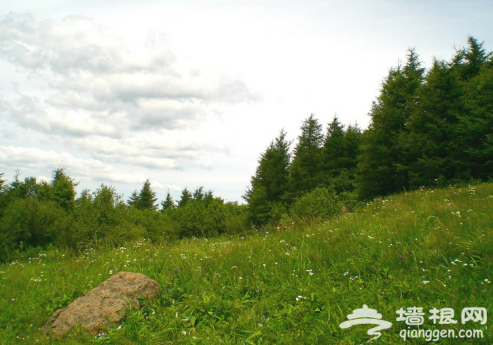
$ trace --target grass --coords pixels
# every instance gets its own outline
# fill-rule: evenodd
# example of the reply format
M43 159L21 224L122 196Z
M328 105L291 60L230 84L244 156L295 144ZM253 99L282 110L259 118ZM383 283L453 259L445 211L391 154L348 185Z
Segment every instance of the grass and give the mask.
M493 309L493 293L491 284L493 268L493 184L480 184L468 187L418 191L376 200L354 213L335 218L328 222L282 223L275 229L209 239L189 239L167 246L141 241L116 249L90 249L80 255L51 249L36 257L0 266L0 344L323 344L362 344L372 337L366 333L370 326L358 325L345 329L339 327L354 310L366 305L382 314L382 319L394 323L391 328L383 331L376 344L421 344L429 342L424 338L403 340L399 334L401 330L461 330L474 329L483 330L483 339L439 339L440 344L492 344L491 328L478 322L461 323L461 310L468 307L485 307L490 313ZM60 340L46 338L39 329L54 311L66 305L119 271L141 272L156 280L161 288L160 297L142 301L142 309L128 311L123 323L94 338L79 330ZM423 326L408 326L402 321L396 321L398 309L414 307L424 308L425 320ZM428 311L433 308L454 308L456 324L434 325Z

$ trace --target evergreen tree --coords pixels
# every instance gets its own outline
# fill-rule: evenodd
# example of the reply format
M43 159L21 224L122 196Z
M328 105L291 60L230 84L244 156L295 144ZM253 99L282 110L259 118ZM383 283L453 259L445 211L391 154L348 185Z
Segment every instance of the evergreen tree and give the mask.
M450 65L458 74L461 80L467 81L476 76L480 73L481 67L491 59L492 53L486 53L483 47L483 43L478 43L477 39L469 35L468 40L468 48L458 50L452 61Z
M20 172L17 170L14 179L5 189L6 196L9 202L14 200L28 198L32 199L37 198L38 194L38 186L36 180L36 178L32 177L26 177L23 182L20 179Z
M463 149L461 162L464 166L458 168L463 171L469 171L470 177L487 180L493 176L493 136L492 132L493 124L493 64L492 53L485 54L484 51L476 54L481 58L470 60L475 61L480 60L479 73L470 79L465 85L465 112L459 114L458 135L463 141Z
M406 135L407 129L406 124L418 100L417 90L422 83L424 70L414 49L410 48L406 65L391 69L383 84L379 97L373 104L370 112L371 120L370 126L361 137L360 154L358 158L358 172L357 181L359 198L365 199L380 195L386 195L409 187L409 180L407 168L407 156L403 154L403 150L399 145L400 141L405 141L401 138Z
M170 194L169 189L167 193L166 199L161 202L162 210L175 209L176 207L176 205Z
M182 207L186 205L192 198L192 193L185 187L186 188L182 190L181 198L179 202L178 203L178 207Z
M288 190L290 154L289 153L290 142L286 141L286 134L283 129L278 136L269 146L264 153L261 154L255 176L251 177L251 187L248 189L243 197L247 202L250 221L256 225L267 223L274 216L272 212L274 208L282 209L282 205L285 195Z
M157 199L156 197L156 193L152 190L150 182L148 178L144 183L142 188L139 193L135 190L127 202L128 205L143 210L145 209L150 210L156 210L158 206L156 203Z
M139 204L139 194L137 190L134 190L134 191L127 202L128 206L133 206L138 208Z
M344 139L344 156L341 160L341 167L349 172L350 176L354 177L356 173L357 167L360 143L362 134L361 130L357 124L353 125L355 126L349 125L345 132Z
M3 179L4 173L0 173L0 193L3 193L5 186L4 188L4 183L7 181Z
M139 207L137 208L151 210L156 210L158 206L156 203L157 199L156 197L156 193L151 189L151 184L148 178L144 183L144 184L139 194Z
M458 136L457 128L460 114L464 112L464 92L457 74L443 61L435 60L432 68L426 77L426 83L421 86L419 92L420 102L415 108L408 124L409 134L407 140L402 140L401 147L405 148L408 159L408 167L411 189L424 185L430 185L436 178L456 179L466 171L459 171L460 161L464 158L461 152L463 148L463 138Z
M53 191L53 199L57 204L60 207L67 211L73 211L75 206L75 187L79 183L74 183L73 179L65 174L65 168L59 168L53 171L52 176L51 186Z
M323 139L322 126L312 113L303 123L301 129L301 134L298 138L298 142L294 149L292 162L290 168L290 183L289 194L287 198L290 201L299 196L315 188L323 179L322 151Z
M8 198L7 194L8 188L5 184L6 180L3 179L4 173L0 173L0 218L1 218L3 214L3 210L7 207L8 203Z
M221 199L219 198L214 197L213 192L212 190L208 190L204 195L202 200L206 206L207 207L212 201L216 199Z
M204 201L203 200L205 196L203 191L204 187L202 186L201 186L195 190L193 194L193 199L200 201Z
M345 134L344 127L338 120L337 116L334 116L332 122L328 124L327 131L322 151L324 169L325 174L333 177L338 175L343 167L344 168L342 161L345 157Z

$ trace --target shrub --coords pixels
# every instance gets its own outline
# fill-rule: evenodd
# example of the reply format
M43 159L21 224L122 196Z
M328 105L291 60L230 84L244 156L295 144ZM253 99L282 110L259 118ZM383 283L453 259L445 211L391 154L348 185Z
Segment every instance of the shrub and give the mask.
M57 207L55 203L51 201L39 201L35 199L26 198L15 200L8 205L0 222L0 238L2 245L6 247L0 253L2 260L8 259L9 253L15 250L24 250L27 248L33 248L47 246L55 241L59 233L65 231L69 224L69 219L63 210Z
M306 218L316 218L327 219L340 212L343 206L340 198L334 189L318 187L302 196L296 200L290 209L290 216L301 219Z

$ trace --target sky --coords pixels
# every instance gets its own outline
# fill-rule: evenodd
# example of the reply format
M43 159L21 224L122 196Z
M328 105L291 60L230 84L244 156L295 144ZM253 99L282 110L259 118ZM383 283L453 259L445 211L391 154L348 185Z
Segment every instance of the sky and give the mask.
M294 146L303 121L312 114L325 126L336 115L344 125L357 124L364 129L370 122L369 111L389 70L405 61L408 48L415 48L424 67L430 67L434 58L449 60L457 49L465 46L470 35L483 42L487 51L493 51L493 7L491 1L383 0L230 1L188 0L146 1L123 0L119 1L3 0L0 4L0 171L10 183L18 170L21 179L32 176L49 181L53 170L62 167L79 183L77 190L89 189L93 192L103 183L114 187L125 200L148 179L159 200L163 200L168 192L177 200L185 187L192 191L201 186L227 201L245 202L241 198L255 173L260 155L283 128Z

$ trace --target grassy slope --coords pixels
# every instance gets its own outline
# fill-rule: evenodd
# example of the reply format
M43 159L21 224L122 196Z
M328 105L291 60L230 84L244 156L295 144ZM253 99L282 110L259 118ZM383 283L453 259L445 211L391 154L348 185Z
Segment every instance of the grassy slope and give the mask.
M417 191L376 201L352 215L345 215L324 224L316 223L302 226L282 225L276 231L210 239L185 240L172 246L155 246L144 241L116 250L90 250L80 257L53 251L25 262L0 266L0 342L4 344L25 343L53 343L38 330L53 311L68 304L118 271L141 272L157 280L163 291L158 299L144 301L142 309L129 311L122 326L96 338L80 333L72 334L59 343L76 344L96 343L115 344L242 344L359 344L371 338L366 333L368 326L355 326L344 330L338 327L353 310L365 304L383 314L383 319L394 323L375 343L382 344L403 344L398 331L407 327L404 323L396 321L396 311L402 307L423 307L425 312L433 308L454 308L459 325L434 325L431 320L425 320L425 329L454 329L482 328L481 324L460 325L460 313L463 307L486 307L491 312L493 308L492 280L493 258L493 184L480 184L472 187ZM485 339L456 340L440 339L441 344L493 344L490 327L484 330ZM406 341L412 345L427 343L422 339Z

